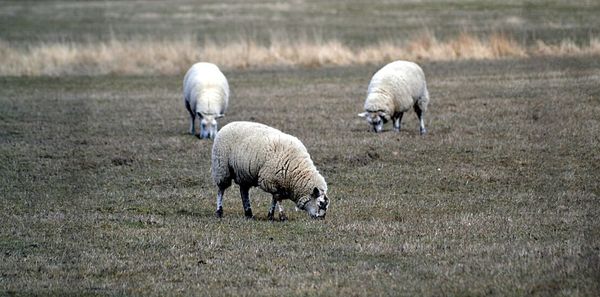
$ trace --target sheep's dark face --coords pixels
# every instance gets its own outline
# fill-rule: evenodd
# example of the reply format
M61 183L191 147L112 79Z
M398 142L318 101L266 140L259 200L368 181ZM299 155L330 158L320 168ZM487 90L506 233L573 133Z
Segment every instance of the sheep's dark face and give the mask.
M305 201L299 208L307 211L310 216L315 219L324 219L327 210L329 205L329 200L325 192L318 189L314 188L313 192L308 198L300 199Z
M384 124L390 119L389 115L382 111L366 111L357 115L361 117L365 118L368 123L372 126L372 131L377 132L375 133L381 132Z
M221 117L224 115L219 115L215 116L211 115L202 116L199 112L198 115L200 118L200 135L199 135L201 139L206 139L208 138L213 139L216 137L218 125L216 119Z

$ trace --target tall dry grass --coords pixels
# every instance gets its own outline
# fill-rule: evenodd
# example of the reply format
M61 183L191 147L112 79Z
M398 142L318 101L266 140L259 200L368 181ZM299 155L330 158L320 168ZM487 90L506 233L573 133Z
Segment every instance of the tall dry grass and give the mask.
M487 38L478 38L465 32L450 40L439 40L432 32L426 31L407 41L386 40L372 45L353 48L337 40L321 40L317 38L303 38L293 39L282 36L272 37L268 44L261 44L250 38L243 36L223 42L208 41L198 42L193 36L187 36L174 41L143 39L120 40L114 39L104 42L73 43L69 42L41 43L18 46L0 40L0 75L32 76L43 75L93 75L114 74L133 75L156 74L182 74L194 61L209 61L217 64L224 68L255 68L275 66L290 66L317 67L329 65L344 65L374 63L384 63L392 60L403 59L419 61L431 60L488 59L519 58L535 56L600 55L600 38L591 38L589 44L579 45L569 40L565 40L558 44L548 44L540 40L533 46L527 47L517 42L509 36L502 34L493 34Z

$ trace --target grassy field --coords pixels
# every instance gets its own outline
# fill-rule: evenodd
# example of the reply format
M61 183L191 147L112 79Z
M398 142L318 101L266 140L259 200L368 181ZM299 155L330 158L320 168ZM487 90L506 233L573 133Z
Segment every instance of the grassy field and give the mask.
M256 189L250 193L257 220L245 220L236 186L226 192L224 219L214 218L216 191L209 177L210 142L187 135L187 116L180 95L180 77L121 77L1 78L0 83L0 190L3 194L0 222L0 289L5 293L167 295L175 294L228 295L530 295L563 295L586 296L598 294L600 234L598 199L600 114L598 83L600 66L596 58L571 58L498 61L431 63L422 65L428 75L432 104L427 119L430 134L419 138L416 115L405 116L402 132L369 133L367 125L357 116L373 67L251 70L227 72L233 93L229 112L223 121L252 120L266 123L301 138L329 184L331 205L326 221L312 221L303 213L289 213L290 221L270 223L266 219L269 197Z
M377 42L382 39L404 39L425 29L434 31L443 38L465 31L485 36L498 31L509 33L521 41L532 42L538 39L555 42L568 38L579 41L588 39L590 35L600 35L600 4L596 1L544 0L522 1L465 0L383 1L339 0L328 1L302 0L284 2L273 0L258 1L234 0L175 0L166 2L146 0L128 1L112 1L102 0L82 1L64 0L26 1L0 1L0 27L12 29L0 31L0 39L17 42L28 43L32 41L81 41L106 40L116 37L120 39L136 36L150 36L162 39L176 39L180 36L193 35L202 40L207 39L222 40L245 34L260 41L267 41L273 33L284 32L287 36L316 35L326 40L337 39L355 45Z
M0 77L0 295L105 295L168 296L172 295L343 296L401 295L408 296L596 296L600 294L600 63L597 52L564 57L543 55L515 58L443 61L421 60L431 96L430 110L426 115L427 136L419 137L417 117L411 112L403 117L403 131L395 133L389 123L381 134L370 133L367 124L355 114L361 111L369 79L381 63L325 67L268 66L224 68L231 88L230 108L220 125L241 119L265 123L301 139L328 183L331 204L325 220L312 220L287 200L288 222L268 222L269 195L255 189L250 194L256 220L245 220L237 185L225 192L224 219L215 219L216 190L209 176L211 142L187 135L188 119L181 95L183 72L169 75L90 75L114 72L73 71ZM138 40L169 43L183 36L197 42L251 41L266 47L273 37L306 38L316 44L338 41L354 50L374 42L412 39L421 32L431 32L441 41L453 39L465 32L477 39L503 33L525 47L540 40L552 46L568 40L580 45L598 37L600 5L593 1L378 1L374 3L353 0L280 2L276 1L60 1L0 1L0 55L45 44L92 45L105 42Z

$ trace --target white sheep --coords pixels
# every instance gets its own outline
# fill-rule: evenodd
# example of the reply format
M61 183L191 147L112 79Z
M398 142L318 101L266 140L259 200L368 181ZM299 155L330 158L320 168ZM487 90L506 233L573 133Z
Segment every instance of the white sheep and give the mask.
M214 139L217 132L217 123L216 119L223 117L228 105L229 91L228 83L226 78L216 65L209 63L200 62L193 65L187 72L184 78L183 85L183 89L185 105L190 115L190 124L189 133L195 136L195 119L197 115L200 120L200 138L209 138Z
M297 138L265 125L257 123L240 121L227 124L220 130L215 139L212 150L212 164L211 171L213 180L218 188L216 217L223 217L223 193L231 184L233 180L239 185L245 216L249 218L253 217L249 199L249 188L257 186L266 192L272 193L272 202L267 216L272 221L275 208L279 204L279 217L282 221L287 219L280 201L290 199L296 204L297 208L307 211L312 218L324 218L329 202L327 195L327 185L324 179L315 167L305 147Z
M381 132L383 124L390 120L393 121L395 131L400 131L401 120L404 112L413 108L419 118L420 126L420 134L423 135L427 132L424 123L424 114L427 110L427 106L429 102L429 96L423 71L418 65L412 62L404 61L396 61L388 64L375 73L369 84L363 112L357 115L365 118L369 124L373 125L373 132Z

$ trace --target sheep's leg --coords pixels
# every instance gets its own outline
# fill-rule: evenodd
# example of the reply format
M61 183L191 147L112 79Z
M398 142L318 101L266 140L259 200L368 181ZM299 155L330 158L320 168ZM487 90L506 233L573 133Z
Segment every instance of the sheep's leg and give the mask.
M213 141L216 136L217 132L217 128L216 126L212 126L210 130L209 137Z
M403 114L401 111L394 119L394 129L396 132L400 132L401 126L401 122L403 115Z
M195 135L195 115L191 108L191 107L188 101L186 100L185 102L186 108L188 111L190 115L190 124L189 133L193 135Z
M222 218L223 216L223 197L225 189L219 188L217 196L217 206L216 215L218 218Z
M249 195L249 187L241 186L240 187L240 192L244 210L246 218L252 218L253 216L250 204Z
M284 209L281 203L281 201L279 201L278 204L279 213L279 217L280 221L286 221L287 219L287 217L284 211Z
M278 208L279 212L279 221L283 221L287 220L287 217L284 211L284 209L280 202L282 201L281 197L276 194L274 194L272 200L271 206L269 210L268 217L269 220L273 221L274 219L274 212L276 207Z
M195 117L192 115L190 119L190 123L189 134L194 135L196 135L195 126Z
M274 215L274 211L276 207L277 203L277 199L273 195L271 206L268 213L268 219L271 221L273 221Z
M414 109L419 119L420 131L420 135L423 135L427 133L424 122L424 113L417 103L417 104L414 105Z

